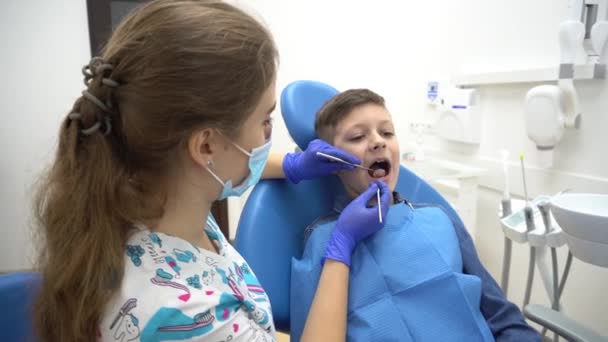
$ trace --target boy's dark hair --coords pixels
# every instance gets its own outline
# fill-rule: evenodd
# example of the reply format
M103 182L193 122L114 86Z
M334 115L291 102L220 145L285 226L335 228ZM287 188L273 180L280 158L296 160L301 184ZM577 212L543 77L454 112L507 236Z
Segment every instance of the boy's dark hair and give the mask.
M318 137L332 144L333 142L336 126L350 113L356 108L368 104L375 104L384 107L386 102L383 97L368 89L351 89L340 93L332 98L327 102L323 106L317 113L315 123L315 131Z

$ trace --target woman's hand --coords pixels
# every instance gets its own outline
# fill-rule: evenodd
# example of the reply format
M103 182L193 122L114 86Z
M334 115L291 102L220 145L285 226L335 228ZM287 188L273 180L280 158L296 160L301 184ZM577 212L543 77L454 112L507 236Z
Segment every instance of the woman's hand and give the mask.
M339 261L350 267L351 257L352 253L358 243L370 235L380 230L384 225L385 220L390 204L391 192L387 185L382 181L378 181L374 183L371 183L369 188L355 199L342 211L328 244L325 259L330 259ZM382 222L380 222L378 212L378 206L368 206L369 202L376 197L378 188L380 191L380 197Z
M346 207L340 216L336 227L328 244L325 261L319 282L311 308L309 312L301 340L303 342L310 342L325 341L330 342L345 341L346 336L350 263L352 253L358 242L381 229L385 225L379 222L377 206L368 207L368 203L376 196L377 190L380 189L381 195L380 201L382 206L381 213L384 223L390 202L391 191L384 182L379 181L371 184L369 188Z
M346 164L332 161L317 155L317 151L337 157L354 164L360 164L361 162L358 158L340 149L335 147L320 139L316 139L311 141L305 151L294 153L288 153L283 160L283 170L286 177L293 183L298 183L300 181L328 175L340 170L351 170L355 167Z

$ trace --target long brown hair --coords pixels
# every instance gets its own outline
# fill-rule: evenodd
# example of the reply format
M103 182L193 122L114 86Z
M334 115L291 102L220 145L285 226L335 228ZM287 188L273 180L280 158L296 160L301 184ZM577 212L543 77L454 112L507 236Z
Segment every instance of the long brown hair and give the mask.
M187 0L159 0L144 5L131 14L120 24L107 43L99 63L89 65L87 91L102 102L101 106L86 96L78 99L60 127L58 148L54 162L40 187L35 204L35 213L40 225L41 249L39 262L43 283L35 311L35 321L39 338L44 341L94 341L104 307L121 282L124 263L126 238L133 223L143 219L157 218L162 215L168 174L189 136L199 127L214 127L230 135L236 134L275 77L278 54L268 31L247 13L221 1ZM111 108L102 111L103 103Z

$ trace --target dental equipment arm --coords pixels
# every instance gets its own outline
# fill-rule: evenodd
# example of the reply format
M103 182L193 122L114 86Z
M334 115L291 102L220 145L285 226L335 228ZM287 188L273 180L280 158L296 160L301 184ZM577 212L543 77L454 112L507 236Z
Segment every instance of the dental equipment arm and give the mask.
M533 209L528 197L526 180L525 176L524 155L520 153L520 160L526 205L524 209L526 227L528 233L535 230L534 215ZM523 306L525 307L529 303L531 295L532 287L534 276L534 269L536 257L536 248L531 245L530 247L529 262L528 273L524 298Z
M504 182L504 186L503 197L501 201L502 213L502 218L506 217L512 213L512 209L509 188L508 165L508 150L504 149L501 152L503 164ZM509 274L510 270L512 246L512 241L505 235L504 239L503 262L502 268L501 287L506 297L508 293Z
M559 280L557 256L557 252L555 247L551 247L552 275L552 289L551 308L554 310L559 311ZM549 234L553 230L550 219L550 204L547 200L538 204L538 208L541 214L544 226L545 226L545 234ZM541 333L543 337L545 336L547 331L547 327L544 327ZM554 341L558 341L557 332L554 335Z
M524 307L524 315L531 320L555 332L560 336L564 337L567 341L586 342L607 342L606 338L599 335L593 331L580 324L561 313L541 305L534 304Z

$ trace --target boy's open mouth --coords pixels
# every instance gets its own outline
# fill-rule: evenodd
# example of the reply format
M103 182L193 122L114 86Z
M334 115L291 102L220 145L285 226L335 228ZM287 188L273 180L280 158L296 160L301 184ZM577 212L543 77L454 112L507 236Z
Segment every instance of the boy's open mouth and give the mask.
M382 158L384 159L377 159L368 167L372 170L367 173L371 176L369 177L377 178L381 178L385 177L389 175L391 168L390 160Z

